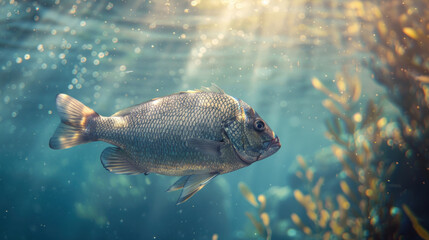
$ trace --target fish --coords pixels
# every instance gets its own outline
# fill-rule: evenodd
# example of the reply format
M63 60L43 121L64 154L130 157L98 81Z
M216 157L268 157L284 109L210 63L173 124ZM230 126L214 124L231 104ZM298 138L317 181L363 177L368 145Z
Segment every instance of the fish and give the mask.
M58 94L56 98L57 111L60 117L61 121L49 142L50 149L65 149L81 144L97 141L103 141L115 146L108 147L101 153L100 160L105 169L116 174L146 174L153 173L171 176L181 176L178 180L167 189L168 192L182 190L176 204L181 204L189 199L217 176L246 167L275 153L282 147L278 137L253 108L243 101L227 94L220 88L214 84L210 87L185 91L154 99L119 111L108 117L100 115L92 109L67 94Z

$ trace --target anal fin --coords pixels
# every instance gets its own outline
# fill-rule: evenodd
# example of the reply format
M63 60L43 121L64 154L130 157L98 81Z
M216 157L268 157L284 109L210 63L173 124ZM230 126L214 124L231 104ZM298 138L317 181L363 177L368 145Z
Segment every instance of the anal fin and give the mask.
M200 174L185 176L182 177L172 185L170 187L167 191L173 191L177 190L182 189L181 195L180 196L176 204L178 205L186 201L191 198L194 194L200 190L209 182L215 177L219 174L217 173L209 173L205 174Z
M121 148L117 147L108 147L102 152L101 157L101 162L106 170L118 174L126 174L131 175L143 173L143 172L134 165L126 152L124 152Z

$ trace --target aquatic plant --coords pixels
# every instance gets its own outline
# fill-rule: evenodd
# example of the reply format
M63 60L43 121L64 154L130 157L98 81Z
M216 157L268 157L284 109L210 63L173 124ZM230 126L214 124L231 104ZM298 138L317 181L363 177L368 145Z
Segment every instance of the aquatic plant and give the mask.
M270 219L268 214L265 210L266 206L266 198L264 195L260 194L257 199L253 193L245 183L241 182L238 185L240 191L245 198L251 205L257 209L257 213L256 217L250 212L246 212L246 216L248 217L260 236L265 239L269 240L271 237Z
M297 189L294 193L295 198L305 209L307 213L307 218L311 220L312 225L306 225L299 215L294 212L291 216L292 221L307 235L318 236L328 240L332 235L342 239L391 239L396 237L400 218L399 210L393 205L386 188L386 184L395 167L395 163L388 161L384 155L384 149L399 141L397 128L382 115L382 107L371 100L366 103L366 108L361 108L360 95L362 89L358 77L349 76L345 70L342 74L338 74L335 81L338 89L338 94L325 87L317 78L312 79L313 86L317 89L326 94L329 98L323 101L323 106L331 112L332 118L326 121L327 131L327 137L335 142L331 150L342 166L345 177L341 179L339 183L342 193L336 195L336 205L332 199L327 198L323 200L320 194L324 179L320 178L314 182L314 173L307 165L303 157L298 156L298 161L301 169L297 171L297 176L305 180L308 185L315 184L310 192L306 194Z
M403 204L402 206L405 213L410 219L412 223L413 227L420 237L424 239L425 240L429 240L429 231L424 228L423 227L419 222L416 216L415 215L409 208L406 204Z
M365 1L360 10L355 13L363 23L363 30L362 39L374 55L373 59L367 62L367 66L371 71L375 80L387 89L387 96L400 110L404 114L397 118L404 143L401 147L407 158L413 160L429 177L429 54L429 1L425 0L419 1L403 1L395 0L391 1Z

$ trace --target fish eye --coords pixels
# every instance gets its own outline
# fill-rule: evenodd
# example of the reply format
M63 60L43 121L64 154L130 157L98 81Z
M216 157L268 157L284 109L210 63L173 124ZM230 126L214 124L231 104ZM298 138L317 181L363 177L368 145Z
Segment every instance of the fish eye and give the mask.
M254 123L254 129L258 131L263 131L265 128L265 124L263 120L258 119L258 121L257 119Z

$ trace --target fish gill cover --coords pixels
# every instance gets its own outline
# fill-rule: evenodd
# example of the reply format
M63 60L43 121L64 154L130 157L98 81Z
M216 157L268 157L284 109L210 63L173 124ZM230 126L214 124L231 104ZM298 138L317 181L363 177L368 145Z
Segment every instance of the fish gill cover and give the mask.
M324 239L428 239L429 219L428 152L428 41L429 1L284 0L130 1L111 0L31 1L0 0L0 190L0 234L3 239L69 239L84 238L107 239ZM176 207L176 196L164 192L176 179L152 175L127 176L110 174L100 167L99 156L107 144L93 143L61 151L52 151L47 143L58 123L54 98L59 93L65 93L96 109L103 116L151 99L188 89L209 86L212 81L230 94L244 99L268 122L282 141L283 149L267 160L230 174L220 176L186 203Z

